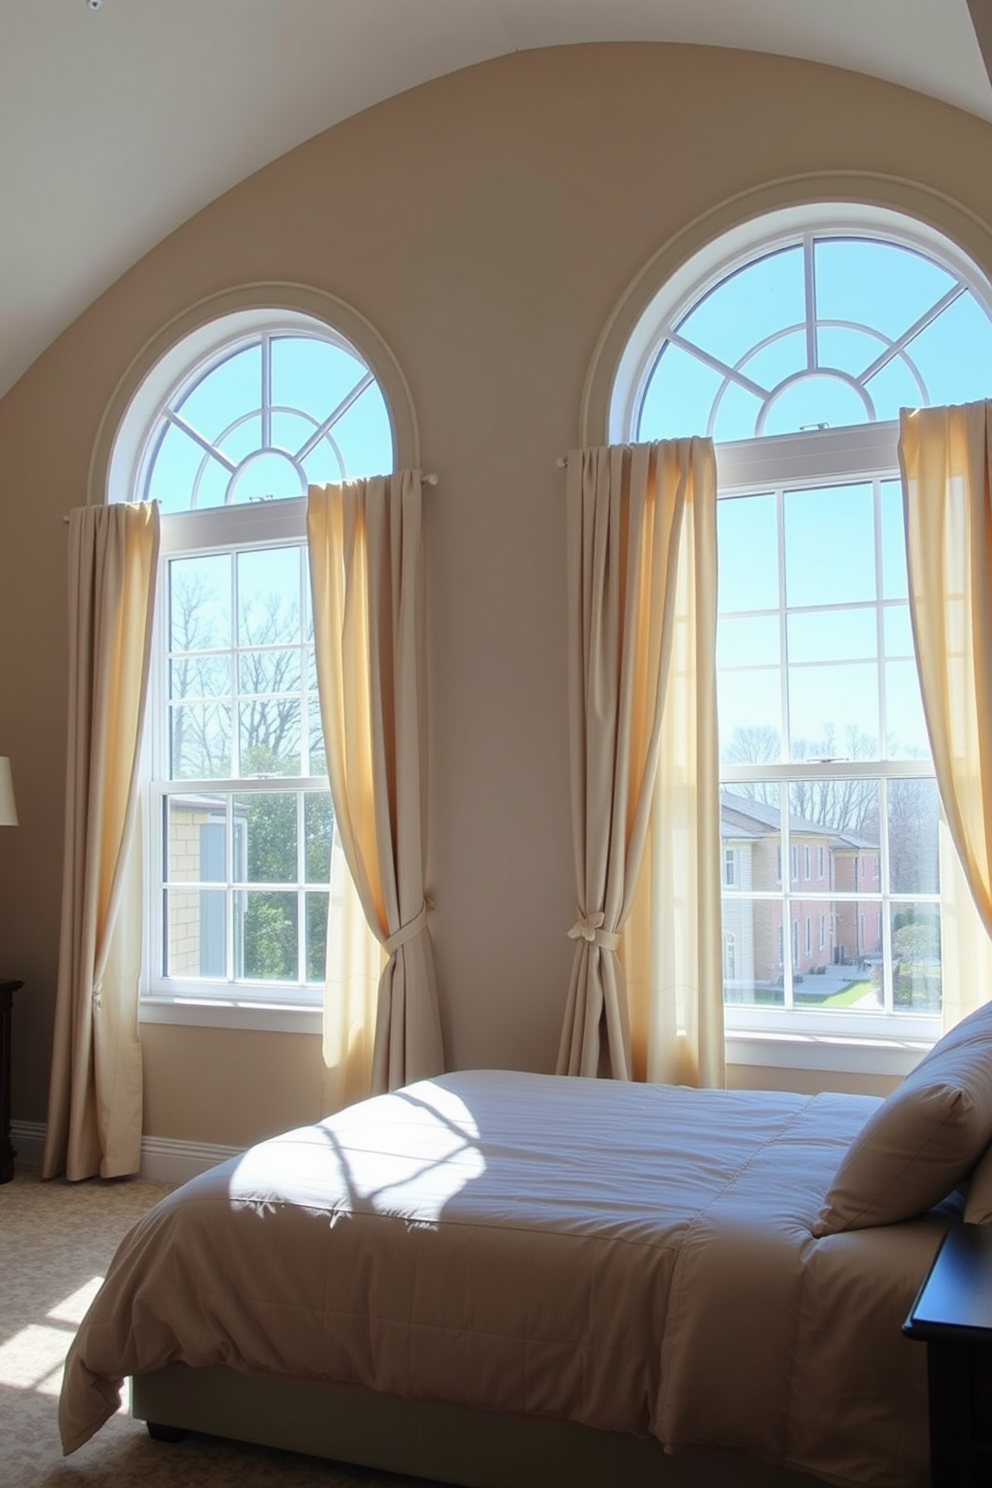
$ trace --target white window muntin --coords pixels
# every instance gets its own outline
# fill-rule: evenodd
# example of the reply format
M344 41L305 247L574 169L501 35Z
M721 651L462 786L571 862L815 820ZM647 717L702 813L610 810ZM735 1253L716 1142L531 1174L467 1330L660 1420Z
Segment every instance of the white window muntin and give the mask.
M623 443L636 437L641 405L657 358L671 327L675 326L718 285L758 259L813 237L859 237L914 250L936 261L972 293L991 318L988 283L969 256L949 236L905 212L879 206L846 202L821 202L769 211L713 238L673 271L641 311L618 357L610 389L606 422L608 443ZM852 425L852 430L870 426Z
M897 454L898 424L881 423L716 446L720 500L778 490L900 479ZM794 905L823 901L825 914L836 903L878 903L881 920L886 1005L877 1012L803 1009L796 1015L790 958L783 960L784 1007L724 1004L725 1023L729 1033L743 1031L796 1032L799 1025L810 1036L848 1032L857 1037L933 1038L940 1033L939 1016L892 1011L892 909L902 904L939 904L939 896L925 893L841 892L831 886L822 892L804 888L794 893L790 884L764 894L752 889L746 897L781 903L786 924L794 916ZM880 781L879 821L887 822L886 787L888 780L934 778L930 759L846 761L832 765L803 760L762 764L720 764L722 784L776 781L783 786L813 778ZM792 846L788 809L783 802L780 826L780 861L792 863ZM881 831L881 885L888 886L887 831ZM739 897L734 890L725 889L727 898Z
M237 488L250 466L263 456L276 456L293 467L298 489L294 495L304 498L308 482L304 462L319 445L326 444L332 452L336 468L330 478L343 479L348 474L344 456L334 436L335 427L364 395L375 399L388 423L395 464L395 435L389 409L372 370L349 340L307 317L288 317L229 337L194 366L179 381L167 384L160 392L135 461L134 499L148 499L156 460L170 429L180 431L202 450L202 458L191 491L190 509L199 510L198 495L205 473L218 464L228 471L224 502L209 505L228 507L237 501ZM336 349L354 363L354 378L343 395L316 416L311 410L273 401L272 357L275 344L295 337ZM209 378L234 359L257 346L259 350L259 379L256 402L244 408L223 427L206 433L189 423L182 413L187 402ZM239 427L258 419L262 435L257 447L237 458L222 448ZM295 449L287 449L274 438L273 423L280 416L298 420L310 427L306 439Z
M164 601L167 591L169 561L176 558L224 555L305 544L305 500L292 500L230 508L212 508L162 517L159 595L154 637L149 716L148 862L152 879L146 930L147 963L143 986L144 995L153 999L165 997L176 1002L319 1006L323 988L308 980L254 981L239 977L186 977L166 974L168 927L166 865L165 804L171 796L217 796L225 798L278 791L296 798L298 823L302 818L304 794L328 792L326 776L170 778L169 648L165 637L169 621ZM305 966L305 895L330 890L329 882L307 882L304 859L306 835L297 827L298 882L246 884L237 871L237 855L232 838L232 808L226 809L226 871L224 883L189 880L189 889L223 890L228 899L226 960L229 973L236 970L236 954L231 941L236 895L247 892L274 892L297 895L298 963Z

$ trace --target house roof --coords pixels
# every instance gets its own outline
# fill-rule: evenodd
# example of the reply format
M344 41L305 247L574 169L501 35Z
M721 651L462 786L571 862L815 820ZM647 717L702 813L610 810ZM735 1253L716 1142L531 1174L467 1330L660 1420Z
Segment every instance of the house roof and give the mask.
M760 838L779 832L781 828L781 813L779 808L748 797L724 790L720 796L722 832L723 837L732 836L739 839ZM789 815L789 830L791 835L820 838L834 850L877 850L879 843L850 832L843 832L794 814Z
M676 42L772 53L850 69L916 90L992 121L992 93L982 51L992 59L992 0L788 0L491 0L209 0L0 0L0 196L5 208L0 243L0 396L71 321L138 259L194 213L249 175L312 136L379 101L441 75L513 52L560 45L610 41Z

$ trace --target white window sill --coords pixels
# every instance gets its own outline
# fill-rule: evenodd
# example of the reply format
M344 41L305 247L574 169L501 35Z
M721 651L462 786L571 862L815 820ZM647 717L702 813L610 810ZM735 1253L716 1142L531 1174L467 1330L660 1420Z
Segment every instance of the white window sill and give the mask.
M143 996L139 1004L139 1019L141 1023L288 1033L320 1034L322 1029L322 1010L319 1004L302 1005L216 999Z
M925 1037L884 1038L758 1030L727 1029L726 1054L728 1064L781 1069L807 1069L905 1077L932 1045ZM320 1035L322 1023L321 1007L217 1000L144 997L140 1004L140 1022L150 1024Z
M855 1035L728 1029L726 1036L726 1057L728 1064L784 1069L798 1069L848 1072L861 1074L905 1077L932 1046L932 1040L923 1036L903 1037L859 1037Z

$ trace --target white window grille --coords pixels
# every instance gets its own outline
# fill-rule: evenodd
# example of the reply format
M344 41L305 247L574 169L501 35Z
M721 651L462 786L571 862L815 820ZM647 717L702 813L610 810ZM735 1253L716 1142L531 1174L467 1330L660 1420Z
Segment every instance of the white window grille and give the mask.
M992 396L992 290L962 250L932 230L892 212L826 206L779 214L728 235L725 256L716 242L685 266L646 308L620 358L609 411L610 440L643 440L707 433L717 440L719 580L718 689L723 815L775 844L776 879L762 880L758 866L747 888L725 885L725 912L756 949L726 997L728 1028L789 1027L798 1015L811 1032L844 1025L888 1036L895 1020L904 1032L933 1032L941 1006L937 795L920 697L909 617L896 421L901 407ZM821 976L798 979L798 836L816 839L816 882L812 882L812 841L804 850L804 897L821 920L820 947L832 952ZM782 958L782 926L791 921L792 964ZM791 865L790 883L782 884L783 852ZM761 955L778 941L778 958Z

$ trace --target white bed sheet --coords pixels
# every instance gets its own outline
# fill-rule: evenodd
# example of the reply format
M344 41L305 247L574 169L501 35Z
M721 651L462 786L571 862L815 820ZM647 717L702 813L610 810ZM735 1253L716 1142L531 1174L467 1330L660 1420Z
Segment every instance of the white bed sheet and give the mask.
M878 1103L873 1097L715 1091L475 1070L418 1083L258 1145L178 1189L139 1222L124 1240L70 1350L59 1409L63 1447L71 1453L117 1408L122 1379L177 1361L348 1382L392 1393L486 1409L563 1417L601 1428L655 1435L671 1450L694 1445L732 1448L845 1485L920 1488L928 1481L925 1352L901 1336L901 1325L948 1221L937 1213L897 1226L814 1240L811 1229L840 1157Z

